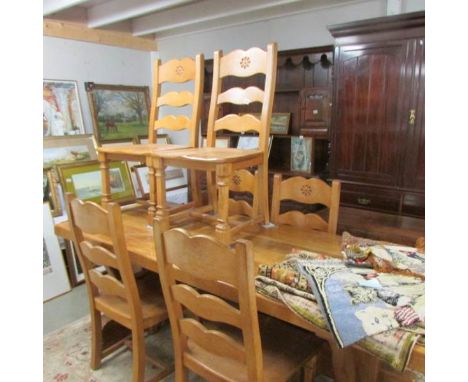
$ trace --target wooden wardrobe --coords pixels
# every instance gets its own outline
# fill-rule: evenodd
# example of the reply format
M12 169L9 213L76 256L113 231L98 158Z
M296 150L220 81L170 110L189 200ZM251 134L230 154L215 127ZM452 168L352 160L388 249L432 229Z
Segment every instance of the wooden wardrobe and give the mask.
M425 136L424 131L424 37L425 15L423 11L332 26L328 28L335 39L333 108L332 106L330 178L342 180L341 205L399 215L424 217Z

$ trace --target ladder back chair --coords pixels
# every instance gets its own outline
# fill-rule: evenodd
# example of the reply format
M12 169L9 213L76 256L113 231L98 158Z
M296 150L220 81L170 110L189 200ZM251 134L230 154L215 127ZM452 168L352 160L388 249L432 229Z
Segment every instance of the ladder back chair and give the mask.
M277 57L277 44L273 43L268 45L266 51L259 48L253 48L246 50L236 50L224 55L221 50L214 53L213 66L213 81L207 132L207 147L169 152L158 152L153 155L153 165L156 170L156 179L158 191L164 183L164 168L169 165L207 171L207 182L209 205L201 208L197 211L192 211L192 215L216 224L216 232L219 238L225 242L229 242L232 234L249 224L262 221L269 224L268 191L268 149L273 102L276 79ZM258 191L254 195L254 209L251 220L232 227L229 221L229 181L235 170L251 168L257 166L258 176ZM259 134L259 148L247 150L215 147L216 133L221 130L226 130L239 133L250 131ZM241 105L248 105L255 102L263 103L260 119L250 114L239 115L231 114L218 118L220 106L226 103ZM260 73L265 75L264 90L252 85L246 88L236 87L221 91L224 77L231 76L244 78L253 76ZM157 210L156 214L162 218L163 224L171 226L164 191L158 192ZM214 215L208 214L214 211Z
M192 236L183 228L174 228L166 232L156 217L154 228L154 236L159 272L170 319L175 355L175 380L179 382L187 382L186 371L190 370L209 381L252 381L285 382L303 367L311 367L304 373L308 381L312 382L321 341L311 333L270 317L257 315L254 260L251 243L245 240L237 240L233 249L213 238L205 235ZM193 286L195 279L198 287L201 282L204 287L216 289L215 284L231 287L232 297L238 302L238 306L228 302L215 295L201 292Z
M188 57L179 60L174 59L162 64L159 59L154 62L153 69L153 88L148 125L148 137L149 143L122 147L98 147L98 157L101 164L103 205L111 200L111 194L109 174L109 160L130 160L148 163L147 157L154 152L198 146L199 125L201 116L202 96L204 77L204 57L201 53L194 58ZM157 144L157 132L161 129L176 131L185 129L189 131L189 145ZM151 223L155 213L156 192L153 173L153 169L149 167L150 198L149 207L149 222ZM162 93L162 85L167 84L182 84L190 81L194 81L193 92L185 90L180 92L174 91ZM191 105L191 116L182 115L165 115L159 119L161 109L165 107L179 108ZM198 202L198 187L192 186L195 204Z
M136 281L131 262L127 251L120 207L115 203L108 203L104 208L92 202L84 202L76 198L71 194L67 194L67 202L68 214L74 240L85 278L88 294L91 316L92 331L91 368L96 369L100 367L102 359L124 344L124 341L120 341L105 348L103 335L106 326L113 321L130 330L132 341L133 364L132 368L133 382L144 382L146 356L144 338L144 330L154 327L167 319L168 315L158 279L150 275ZM106 237L111 244L110 249L102 246L93 244L88 235ZM149 359L151 363L163 369L157 376L156 380L170 374L173 369L165 366L155 360ZM100 272L96 266L103 266L109 269L107 273ZM103 315L112 320L103 326Z
M337 180L333 180L331 187L325 182L317 178L292 177L283 181L281 174L275 174L273 181L272 212L272 222L275 224L281 224L297 226L336 234L338 220L340 197L341 183ZM280 205L282 200L290 200L306 204L320 204L328 207L329 211L328 223L320 215L312 213L305 214L299 211L290 211L280 214Z

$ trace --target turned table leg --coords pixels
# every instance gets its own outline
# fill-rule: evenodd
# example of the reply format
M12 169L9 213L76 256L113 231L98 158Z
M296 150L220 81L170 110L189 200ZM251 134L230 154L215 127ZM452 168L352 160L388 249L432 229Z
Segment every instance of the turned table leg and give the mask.
M153 178L155 182L153 195L155 195L156 207L155 213L161 223L163 229L168 229L170 225L169 222L169 210L167 205L166 194L165 166L162 159L158 158L153 158L154 174Z
M104 205L112 201L111 196L110 178L109 165L109 161L105 153L99 153L98 157L100 164L101 177L102 189L102 195L101 204Z

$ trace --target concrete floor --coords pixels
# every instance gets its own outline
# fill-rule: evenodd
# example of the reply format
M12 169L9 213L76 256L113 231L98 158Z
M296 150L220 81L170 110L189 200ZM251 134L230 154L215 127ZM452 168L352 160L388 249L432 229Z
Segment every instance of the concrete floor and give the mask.
M43 304L43 334L49 333L83 317L89 314L89 307L86 287L84 283L65 294L57 297Z

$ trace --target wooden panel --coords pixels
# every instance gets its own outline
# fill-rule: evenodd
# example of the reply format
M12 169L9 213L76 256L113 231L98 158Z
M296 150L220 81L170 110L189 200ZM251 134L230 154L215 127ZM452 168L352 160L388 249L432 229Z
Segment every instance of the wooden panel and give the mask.
M278 217L278 223L281 224L293 225L293 226L319 230L323 231L327 231L328 227L328 223L323 219L319 216L315 214L304 214L298 211L290 211L282 214Z
M187 57L180 60L175 59L167 62L163 64L159 67L159 83L168 82L172 82L181 83L189 81L194 79L196 70L195 66L195 62L191 57Z
M161 119L154 122L154 129L164 128L171 130L179 130L186 129L190 128L190 120L187 116L183 115L173 116L175 115L167 115Z
M399 123L400 81L400 75L403 65L404 46L399 42L385 47L365 46L352 46L342 48L340 52L340 61L338 65L337 96L336 104L337 116L334 128L334 168L336 176L341 179L360 181L367 181L374 184L396 185L398 181L398 165L401 155L400 146L403 142L403 132Z
M234 340L225 334L219 331L209 330L197 321L193 319L188 319L186 318L179 321L182 333L186 335L201 347L208 351L223 357L228 357L236 360L245 364L245 352L242 346L240 345Z
M233 103L239 105L247 105L254 102L263 102L264 96L264 91L254 86L250 86L245 89L237 87L228 89L227 91L220 94L219 95L217 100L218 104L227 103Z
M301 100L300 119L301 133L304 135L313 135L326 136L330 125L331 111L331 92L329 88L308 88L302 90L300 96Z
M306 179L302 177L293 177L283 181L281 185L280 200L289 199L304 203L318 203L330 207L331 188L326 183L319 179L312 178L310 179Z
M157 103L157 107L165 105L170 106L179 107L192 104L193 100L193 93L186 91L180 92L170 92L163 95L158 98Z
M252 48L245 51L243 50L235 50L222 57L220 63L220 79L229 75L239 77L248 77L258 73L266 73L267 55L266 51L259 48Z
M74 213L75 223L77 227L86 232L90 234L98 234L109 235L109 230L107 212L101 207L95 203L91 202L83 202L75 198L71 203L72 212ZM75 213L75 211L79 211L79 213Z
M249 171L244 169L236 170L230 181L229 187L230 191L239 192L246 192L254 193L256 185L255 180L255 175Z
M215 125L214 130L216 131L223 130L227 130L235 132L242 132L251 131L260 132L262 124L260 120L252 115L248 114L240 116L233 114L229 114L215 121Z
M341 204L380 211L386 211L395 213L399 212L401 196L400 192L389 189L385 189L367 186L352 185L348 184L342 184L341 200Z
M171 286L171 288L174 299L186 307L197 316L207 320L226 323L236 327L241 328L241 320L239 311L220 298L212 295L204 294L200 294L193 288L187 285L181 284Z
M423 193L411 193L407 192L403 195L402 208L402 213L406 215L415 216L424 218L425 214L425 197Z

